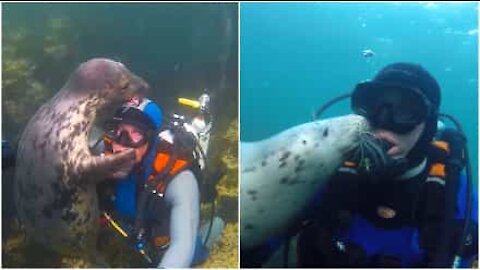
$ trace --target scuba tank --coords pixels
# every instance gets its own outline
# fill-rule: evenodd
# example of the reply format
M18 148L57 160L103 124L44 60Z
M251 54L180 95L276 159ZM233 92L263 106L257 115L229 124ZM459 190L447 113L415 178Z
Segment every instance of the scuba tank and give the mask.
M209 146L210 136L213 124L213 118L210 112L210 106L211 98L205 91L199 98L195 100L184 98L178 98L178 103L182 105L190 107L196 110L194 116L187 119L184 115L172 114L167 128L159 134L160 139L174 145L179 142L188 149L192 149L193 159L197 161L200 169L201 178L200 183L201 202L211 203L212 207L210 222L206 237L203 241L204 246L208 242L213 224L213 220L215 213L216 184L225 173L221 168L211 172L207 162L207 155Z
M180 104L185 105L198 110L196 114L190 122L184 122L183 125L184 129L194 135L198 151L195 151L199 166L204 175L202 183L200 187L203 201L210 203L212 207L210 219L210 224L205 238L203 242L204 247L209 239L211 233L215 211L216 185L217 183L225 173L223 168L219 168L212 172L211 173L207 167L207 156L209 143L213 120L213 118L210 112L210 96L205 92L196 100L192 100L184 98L179 98L178 101Z

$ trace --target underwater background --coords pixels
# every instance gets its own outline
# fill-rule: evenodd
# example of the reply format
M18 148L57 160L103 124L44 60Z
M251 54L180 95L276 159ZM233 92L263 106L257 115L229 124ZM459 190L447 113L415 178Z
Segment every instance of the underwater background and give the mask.
M478 186L478 60L478 6L476 2L464 3L274 3L240 3L240 64L241 74L240 87L241 141L253 141L263 139L288 128L312 120L312 116L318 107L333 98L352 91L357 82L371 78L383 67L394 62L414 62L422 65L435 77L441 86L442 96L441 112L451 114L459 120L467 136L474 186ZM322 119L350 113L350 102L346 100L334 105L323 114ZM362 50L371 50L376 54L369 58L362 57Z
M234 3L210 4L131 4L69 3L57 4L50 3L34 4L8 3L2 5L2 139L7 140L15 146L27 121L39 107L60 89L77 66L88 59L96 57L107 57L124 63L127 68L147 81L151 88L148 97L160 104L165 113L193 113L177 104L177 97L196 99L206 90L212 96L211 108L215 123L210 142L209 160L213 166L227 167L226 174L217 185L216 212L227 223L222 237L214 247L209 258L201 267L238 267L238 212L238 176L237 172L238 114L238 5ZM28 252L22 245L22 234L15 225L11 187L12 175L10 170L2 170L2 267L31 267L24 254ZM113 267L130 267L131 257L113 247L105 255ZM37 267L54 267L58 265L37 254ZM206 218L211 210L210 205L202 205L202 215Z

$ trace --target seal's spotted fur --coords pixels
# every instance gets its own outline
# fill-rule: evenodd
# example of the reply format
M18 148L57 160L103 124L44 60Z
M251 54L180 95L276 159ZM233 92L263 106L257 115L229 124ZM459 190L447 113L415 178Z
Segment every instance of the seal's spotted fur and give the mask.
M130 72L123 64L106 59L93 59L79 66L62 89L49 101L40 108L30 120L23 133L19 144L15 184L15 201L21 223L23 224L28 238L34 241L62 252L90 248L96 238L96 222L98 215L96 184L121 168L133 167L134 151L127 151L113 156L93 156L88 149L88 136L98 111L107 106L123 102L138 92L149 87L144 81Z
M345 154L360 143L360 134L368 128L367 122L363 117L352 115L308 123L292 128L265 140L257 142L241 144L241 211L241 247L247 249L263 243L268 239L285 231L291 224L311 198L316 190L327 181L341 163Z

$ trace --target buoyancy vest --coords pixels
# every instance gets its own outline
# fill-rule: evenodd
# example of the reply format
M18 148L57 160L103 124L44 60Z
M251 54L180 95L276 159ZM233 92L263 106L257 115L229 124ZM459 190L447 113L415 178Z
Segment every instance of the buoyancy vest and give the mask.
M170 209L165 199L165 192L171 180L182 171L195 166L195 162L185 153L181 152L173 153L174 149L171 144L157 139L151 148L140 164L125 179L117 181L115 185L114 198L114 212L113 216L123 224L129 227L130 231L134 232L139 229L136 228L138 217L141 213L141 228L145 230L145 237L154 247L161 248L166 248L170 240L169 234L170 214ZM146 194L144 203L140 203L142 191ZM108 151L108 141L106 141L106 148ZM195 173L195 169L191 170Z

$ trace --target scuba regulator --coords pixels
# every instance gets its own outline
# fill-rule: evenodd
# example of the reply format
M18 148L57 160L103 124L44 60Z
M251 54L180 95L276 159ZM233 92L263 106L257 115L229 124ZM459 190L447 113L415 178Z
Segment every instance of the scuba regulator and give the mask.
M366 135L361 146L354 150L347 159L356 164L358 172L363 175L368 175L372 182L377 182L383 179L392 179L400 175L407 170L407 162L405 158L394 158L387 154L387 151L393 146L389 142L374 137L370 135Z
M210 132L212 127L213 121L212 117L210 113L210 97L207 93L203 93L197 100L192 100L184 98L179 98L178 103L198 110L195 116L191 119L190 123L185 121L185 117L175 114L172 116L174 120L173 122L175 127L183 127L186 131L190 133L194 136L198 150L196 158L198 158L199 164L201 169L204 170L206 166L206 155L208 150L208 146L210 137Z

